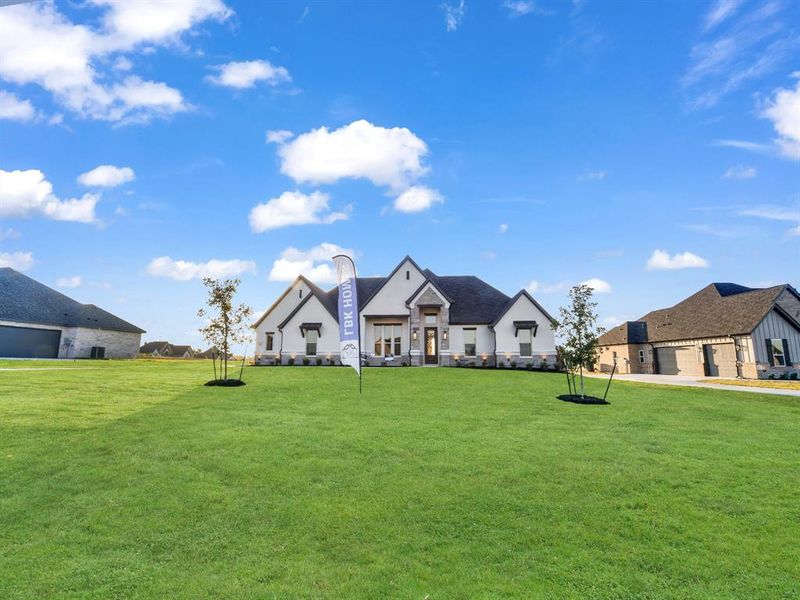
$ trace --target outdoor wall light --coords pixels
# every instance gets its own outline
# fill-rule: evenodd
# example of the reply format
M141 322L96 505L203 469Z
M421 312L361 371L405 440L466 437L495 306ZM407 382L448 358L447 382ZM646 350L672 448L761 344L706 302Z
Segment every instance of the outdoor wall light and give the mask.
M448 330L445 329L443 332L443 340L446 341L447 341L448 337Z
M415 342L417 340L418 336L417 330L415 328L412 333L412 338Z

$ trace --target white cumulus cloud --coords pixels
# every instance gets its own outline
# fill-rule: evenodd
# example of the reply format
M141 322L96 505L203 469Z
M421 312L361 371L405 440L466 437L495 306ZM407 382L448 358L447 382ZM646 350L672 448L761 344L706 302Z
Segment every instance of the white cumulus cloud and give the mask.
M560 282L552 284L543 283L533 279L526 287L527 291L533 294L539 293L548 294L553 294L563 292L569 289L570 286L568 282Z
M364 178L379 186L387 186L400 192L428 171L421 161L428 151L426 143L405 127L386 128L374 125L365 120L358 120L333 131L323 127L307 132L279 146L278 153L281 160L281 172L299 183L330 184L346 178Z
M329 207L329 195L318 191L307 194L297 191L286 191L278 197L257 205L251 211L249 217L250 227L253 232L260 233L273 229L295 225L318 224L328 224L349 218L346 212L330 212Z
M466 10L465 0L460 0L454 4L446 2L441 6L445 16L445 23L447 31L453 31L457 30L463 20Z
M92 4L102 12L98 27L77 24L61 13L53 2L22 3L5 7L0 12L0 78L21 85L36 84L51 93L55 101L83 118L128 122L145 122L155 116L166 116L189 109L179 91L161 82L143 81L134 75L118 80L122 72L133 65L123 54L143 51L157 46L182 47L182 36L199 23L210 19L222 21L232 13L220 0L189 0L178 2L165 2L158 0L138 0L134 3L111 0L92 0L72 7L81 10Z
M34 216L42 216L53 220L92 223L96 221L95 208L100 196L96 194L88 193L79 198L62 200L54 195L52 185L38 169L8 171L0 170L0 217L23 218Z
M79 276L73 276L69 277L61 277L56 280L56 286L62 288L75 288L79 287L82 283L82 278Z
M286 130L271 130L266 132L266 142L271 143L281 144L294 136L293 132Z
M590 287L597 293L610 293L612 289L611 285L607 281L597 278L591 278L580 283L586 285Z
M206 76L206 80L216 85L238 89L251 88L261 81L273 86L285 82L290 82L291 78L287 69L281 66L276 66L266 60L255 60L251 61L231 62L213 67L218 74Z
M6 267L14 269L18 271L26 271L33 267L35 261L31 252L0 252L0 267Z
M216 278L232 277L249 272L255 273L256 265L254 261L236 259L226 260L212 259L206 262L194 262L183 260L175 260L168 256L162 256L152 260L147 267L146 271L150 276L168 278L178 281L185 281L207 277Z
M395 209L399 211L408 213L419 212L429 209L432 205L444 202L444 198L437 190L424 186L412 186L404 191L395 199L394 204Z
M800 81L798 81L793 89L778 88L761 113L762 117L771 120L778 137L774 140L782 156L795 160L800 160Z
M500 233L506 233L508 230L509 225L505 223L501 223L498 228Z
M337 283L336 272L331 259L334 255L342 254L353 256L355 251L330 243L325 242L308 250L302 250L292 247L286 248L274 262L268 278L272 281L280 281L285 282L292 281L301 274L317 284L324 283Z
M80 184L90 187L115 187L134 180L135 178L135 172L129 167L119 167L111 165L101 165L93 169L80 175L77 180Z
M655 250L648 260L646 266L648 270L673 270L691 268L705 268L709 266L708 260L690 252L677 253L673 255L669 255L666 251L660 250Z
M36 116L36 112L30 101L26 100L22 100L12 93L0 90L0 119L23 121L28 121L33 120Z

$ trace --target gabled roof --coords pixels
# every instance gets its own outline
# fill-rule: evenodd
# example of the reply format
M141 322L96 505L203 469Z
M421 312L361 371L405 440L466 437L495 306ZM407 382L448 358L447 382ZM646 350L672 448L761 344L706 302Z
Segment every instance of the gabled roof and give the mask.
M639 320L646 324L648 342L659 342L750 334L771 310L775 309L794 326L798 326L797 321L775 303L777 299L785 290L800 298L796 290L787 284L763 288L751 288L731 283L712 283L674 306L650 312ZM600 343L606 345L613 344L615 329L600 337Z
M151 342L148 342L142 345L139 350L139 353L144 354L151 354L155 351L158 351L160 355L166 348L170 346L169 342L165 341L155 341Z
M100 329L141 334L146 331L92 304L82 304L41 283L8 267L0 269L0 320L68 327L80 327L92 329Z
M446 292L440 288L432 278L436 276L427 268L423 273L427 277L424 281L411 295L405 302L405 306L409 307L411 302L426 286L431 285L448 303L452 304L454 300Z
M360 300L360 294L359 297L359 310L361 310L362 306L366 306L369 302L399 270L405 262L410 262L418 271L424 275L425 271L419 267L419 265L407 254L397 265L387 277L380 279L384 280L364 299L363 304Z
M643 321L629 321L611 329L598 338L601 345L613 345L643 343L648 342L647 333L647 323Z
M269 315L292 290L298 281L303 281L310 289L319 288L304 276L299 274L295 279L278 298L258 319L251 327L255 328Z
M494 327L520 298L524 296L535 305L550 322L552 326L556 326L557 322L530 294L526 289L521 289L514 297L509 300L502 310L491 323L492 327Z
M189 345L172 345L172 355L182 355L188 352L193 355L193 348Z

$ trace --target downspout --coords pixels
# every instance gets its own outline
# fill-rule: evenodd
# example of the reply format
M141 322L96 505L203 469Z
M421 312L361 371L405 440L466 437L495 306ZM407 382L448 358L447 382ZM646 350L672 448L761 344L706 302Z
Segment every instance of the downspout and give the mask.
M283 332L282 328L278 327L278 330L281 334L281 338L278 355L279 363L277 364L282 365L282 356L283 336Z
M496 331L493 325L489 325L489 330L492 331L493 335L493 355L495 362L494 368L495 367L496 369L497 365L497 361L496 342Z

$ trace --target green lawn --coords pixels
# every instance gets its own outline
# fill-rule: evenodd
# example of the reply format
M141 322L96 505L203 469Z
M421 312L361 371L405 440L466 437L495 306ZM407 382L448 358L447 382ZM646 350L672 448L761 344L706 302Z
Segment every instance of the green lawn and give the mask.
M33 364L59 370L0 371L0 598L431 598L799 598L800 590L800 403L797 398L622 383L613 386L608 406L574 405L554 399L567 388L563 375L467 369L368 369L364 375L364 394L359 398L354 372L341 368L247 368L245 388L205 388L209 363L164 361L88 362ZM602 394L604 381L588 380L588 390ZM5 362L0 367L27 367L32 363Z

